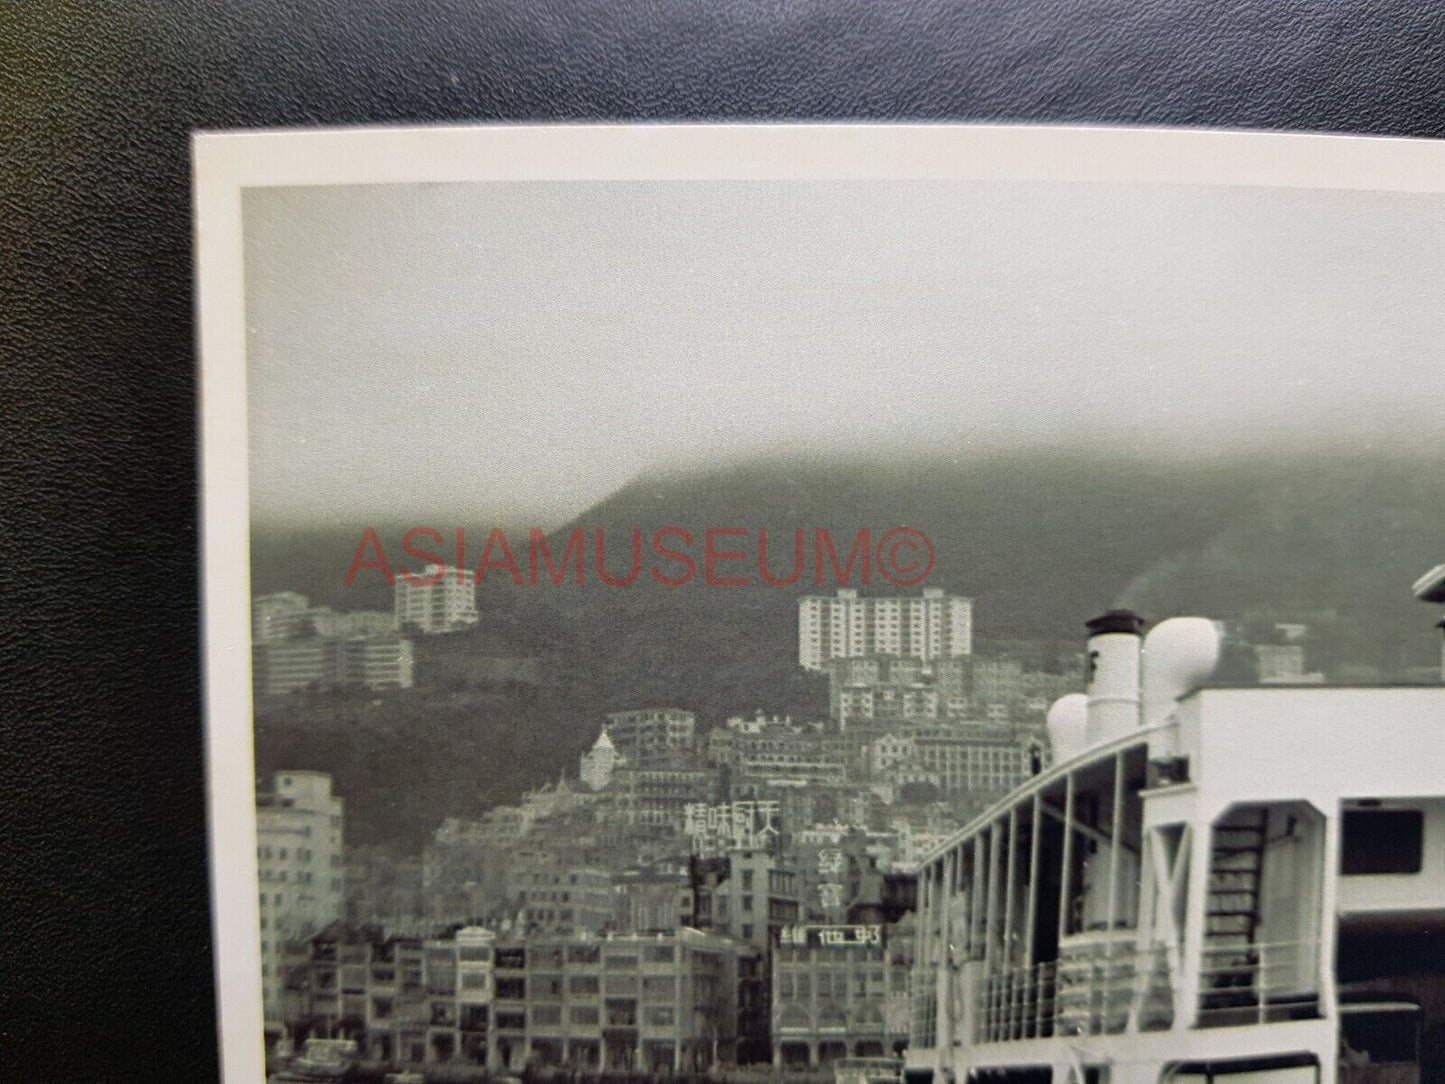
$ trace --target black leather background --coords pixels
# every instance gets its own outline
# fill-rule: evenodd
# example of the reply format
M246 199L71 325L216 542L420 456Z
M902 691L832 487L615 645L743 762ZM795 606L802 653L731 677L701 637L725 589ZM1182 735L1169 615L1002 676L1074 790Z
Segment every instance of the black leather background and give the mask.
M0 1081L207 1081L217 1075L209 951L199 693L187 136L192 128L370 122L614 118L956 118L1314 129L1420 136L1445 136L1445 4L1415 0L1166 3L1158 0L461 0L230 0L184 4L7 1L0 11L0 334L4 361L3 590L0 781Z

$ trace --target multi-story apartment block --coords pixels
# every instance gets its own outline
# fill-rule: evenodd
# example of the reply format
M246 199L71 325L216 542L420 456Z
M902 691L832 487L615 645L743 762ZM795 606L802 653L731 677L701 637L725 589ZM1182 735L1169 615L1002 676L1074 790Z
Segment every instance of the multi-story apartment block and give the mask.
M496 912L505 905L511 860L522 837L521 814L517 807L501 807L491 811L481 821L465 821L451 817L440 826L423 852L423 891L427 914L434 923L477 921Z
M796 926L785 929L773 958L771 1005L773 1062L776 1068L816 1067L847 1057L896 1056L907 1043L909 1031L909 977L913 962L914 922L911 915L891 925Z
M617 1072L686 1072L734 1063L739 1037L739 1016L747 1009L741 996L747 977L756 974L757 951L731 938L687 928L666 933L614 935L603 938L530 938L520 944L498 947L490 1067L515 1071L527 1067L567 1066L583 1070Z
M619 932L636 933L655 933L689 925L692 921L695 904L686 862L670 861L626 870L617 876L615 887L615 927Z
M736 769L744 758L782 754L797 754L805 757L814 755L822 749L822 728L820 724L797 723L787 717L768 717L759 713L753 718L733 717L707 734L704 753L708 763Z
M381 611L337 611L325 608L317 608L307 611L312 627L318 635L331 636L341 639L350 639L359 637L378 638L388 637L395 632L395 622L393 614Z
M771 785L809 785L838 786L847 782L847 762L841 754L814 750L796 751L756 751L740 756L736 769L736 776L739 783L755 781Z
M698 765L689 758L676 758L668 762L655 762L649 766L636 766L626 761L614 769L607 793L614 815L620 823L632 826L648 826L671 834L682 824L686 806L693 803L716 803L720 796L720 782L717 770Z
M255 597L253 601L253 640L255 644L267 644L314 636L345 639L358 636L386 636L395 630L393 615L379 611L337 611L327 607L312 606L306 596L293 592L279 592Z
M1010 656L973 654L932 660L870 656L826 660L823 668L829 673L831 717L845 730L863 725L913 720L954 719L1041 720L1048 704L1081 681L1081 673L1044 671L1027 668L1021 660Z
M254 649L256 691L262 695L282 695L306 689L352 687L375 689L412 688L414 681L414 658L411 641L390 634L342 639L316 635L256 644Z
M279 592L254 597L252 607L253 620L252 635L254 644L265 644L289 639L297 635L303 624L302 615L309 609L309 601L306 596L293 592Z
M426 635L451 633L476 626L479 618L476 602L476 585L473 575L468 571L431 564L409 579L405 576L397 577L394 590L395 625L398 630L414 630Z
M769 850L733 850L728 853L725 861L694 863L695 925L744 941L765 952L775 943L782 928L800 922L801 904L798 873L780 856Z
M424 860L420 855L403 854L390 845L347 846L344 859L345 895L345 921L352 926L376 925L392 932L421 932L428 925L428 910L426 905Z
M799 600L799 664L806 669L821 670L829 659L875 655L914 657L927 661L970 654L972 647L972 599L945 594L941 588L925 588L920 597L860 597L855 589L839 588L836 597L807 596Z
M548 851L535 851L512 856L508 873L508 908L516 914L520 929L528 934L547 932L563 935L584 931L599 932L614 928L615 918L614 877L607 869L566 862L562 856Z
M605 729L618 754L632 765L639 766L693 754L696 748L696 717L692 712L677 708L650 708L608 714Z
M842 730L868 722L885 723L905 719L934 719L940 714L940 696L934 680L935 669L950 660L937 660L928 664L920 658L879 655L830 658L821 666L829 675L830 716Z
M268 1031L280 1027L282 958L286 942L310 936L344 914L343 801L332 793L332 778L325 773L293 770L275 773L270 789L257 795L257 827L263 996Z
M1045 767L1044 739L1016 731L1015 727L967 724L959 726L921 725L879 738L869 746L867 761L873 779L899 787L911 782L931 781L945 794L997 795L1010 789Z

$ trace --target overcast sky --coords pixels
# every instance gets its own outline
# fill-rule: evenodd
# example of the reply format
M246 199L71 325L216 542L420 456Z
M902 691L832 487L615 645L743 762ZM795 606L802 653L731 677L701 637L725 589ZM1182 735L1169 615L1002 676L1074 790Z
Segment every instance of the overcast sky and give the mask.
M1401 433L1441 437L1437 393L1445 357L1445 200L1438 196L1249 189L976 183L562 182L248 190L245 200L252 503L264 519L371 519L558 524L644 471L758 451L872 455L935 449L962 456L974 448L1112 436L1133 446L1181 449L1247 440L1261 450L1306 439L1366 446Z

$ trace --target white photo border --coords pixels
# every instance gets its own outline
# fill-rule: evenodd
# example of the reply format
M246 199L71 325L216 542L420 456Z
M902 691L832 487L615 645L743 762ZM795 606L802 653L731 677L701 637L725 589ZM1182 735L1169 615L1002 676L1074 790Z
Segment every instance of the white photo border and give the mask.
M223 1081L232 1084L265 1080L257 867L251 670L245 293L242 191L257 187L549 180L980 180L1212 185L1418 192L1445 192L1445 142L1378 137L1173 129L927 124L600 124L408 127L197 133L192 144L200 391L203 660L215 984Z

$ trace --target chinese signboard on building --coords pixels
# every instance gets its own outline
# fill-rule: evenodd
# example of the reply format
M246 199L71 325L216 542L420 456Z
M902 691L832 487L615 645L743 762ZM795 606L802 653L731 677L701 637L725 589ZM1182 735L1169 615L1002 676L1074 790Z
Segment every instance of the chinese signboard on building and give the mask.
M684 809L683 831L690 839L693 852L698 854L715 853L738 849L772 849L778 837L779 802L760 801L739 801L717 805L690 803Z

